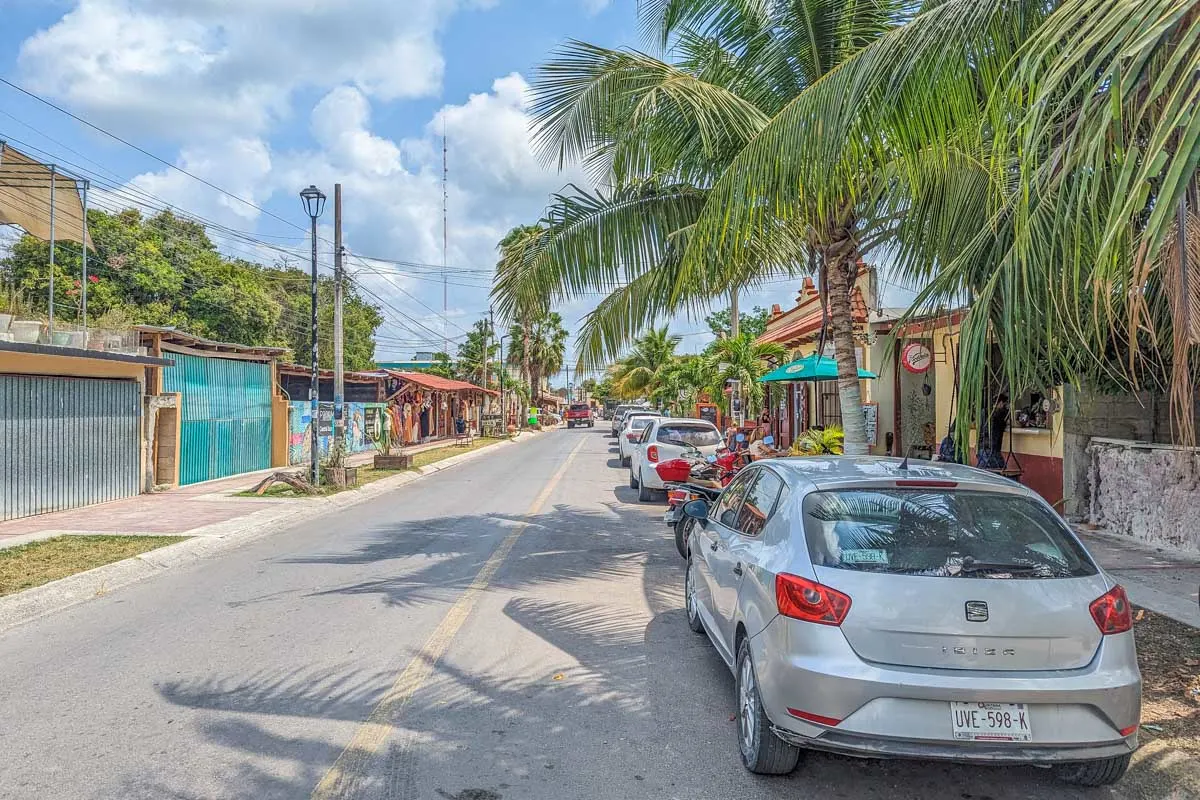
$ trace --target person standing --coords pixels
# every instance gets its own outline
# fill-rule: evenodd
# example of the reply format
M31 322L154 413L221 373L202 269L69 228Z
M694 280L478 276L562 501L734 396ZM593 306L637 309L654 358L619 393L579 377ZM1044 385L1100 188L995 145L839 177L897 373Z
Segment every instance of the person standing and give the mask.
M989 418L980 434L979 441L977 466L982 469L1000 470L1006 466L1006 460L1003 454L1003 438L1010 422L1009 399L1007 393L1001 393L998 397Z

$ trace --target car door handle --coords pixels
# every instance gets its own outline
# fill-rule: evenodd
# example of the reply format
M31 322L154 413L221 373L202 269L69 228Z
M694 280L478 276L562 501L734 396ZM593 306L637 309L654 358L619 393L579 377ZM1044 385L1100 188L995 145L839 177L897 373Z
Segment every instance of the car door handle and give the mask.
M742 564L740 562L735 565L732 571L734 575L738 576L742 576L743 574Z

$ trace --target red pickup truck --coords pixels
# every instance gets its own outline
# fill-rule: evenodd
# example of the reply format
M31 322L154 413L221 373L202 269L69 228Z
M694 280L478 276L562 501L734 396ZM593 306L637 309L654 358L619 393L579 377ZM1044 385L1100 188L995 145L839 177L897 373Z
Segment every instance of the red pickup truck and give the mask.
M583 403L573 403L569 407L565 414L568 429L579 425L585 425L588 427L594 427L594 419L592 410L589 404Z

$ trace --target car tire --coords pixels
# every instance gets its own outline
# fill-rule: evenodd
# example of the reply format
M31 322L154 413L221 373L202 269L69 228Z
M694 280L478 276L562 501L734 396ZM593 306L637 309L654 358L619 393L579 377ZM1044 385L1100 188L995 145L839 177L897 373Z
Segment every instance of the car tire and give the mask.
M569 428L567 429L572 429L574 427L574 423L568 422L567 427Z
M737 714L739 750L744 767L754 774L773 775L786 775L795 770L801 755L800 749L780 739L774 732L764 709L751 656L749 640L745 638L738 649L736 679L738 708Z
M1074 763L1061 766L1056 769L1056 776L1060 781L1073 785L1088 787L1098 787L1110 785L1117 782L1125 773L1130 763L1131 753L1106 759Z
M691 558L689 558L685 575L685 611L689 627L694 633L704 633L703 621L698 612L698 598L695 591L694 566Z
M638 489L639 487L638 481L631 468L629 472L629 488L634 489Z
M686 559L688 558L688 541L694 521L692 517L683 517L675 524L675 543L680 556Z
M644 481L638 479L638 500L643 503L653 501L653 491L645 485Z

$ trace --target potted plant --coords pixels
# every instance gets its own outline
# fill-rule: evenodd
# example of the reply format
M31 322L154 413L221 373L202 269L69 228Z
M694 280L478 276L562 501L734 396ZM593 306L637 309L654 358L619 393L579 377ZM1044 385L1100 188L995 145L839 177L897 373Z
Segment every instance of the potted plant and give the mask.
M374 458L373 467L378 470L397 470L410 468L413 464L411 455L399 453L393 455L388 419L385 414L384 424L378 437L372 440L377 452Z
M358 467L346 466L344 445L336 441L331 445L329 455L323 466L322 473L326 484L336 489L341 489L356 486L358 482Z
M844 433L841 427L836 425L831 425L821 429L811 428L803 432L792 445L791 454L805 456L830 455L843 455Z

